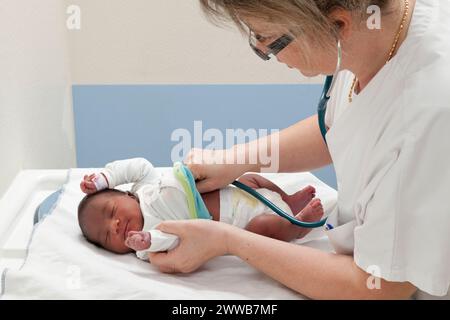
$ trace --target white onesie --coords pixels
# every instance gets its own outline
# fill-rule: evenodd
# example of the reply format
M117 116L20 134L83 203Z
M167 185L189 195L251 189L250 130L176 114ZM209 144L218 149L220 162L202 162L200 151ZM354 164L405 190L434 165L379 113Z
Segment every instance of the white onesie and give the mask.
M151 247L146 250L135 252L140 259L147 260L148 252L155 252L171 250L178 245L178 237L162 233L154 229L161 222L167 220L189 220L190 218L186 194L183 188L171 171L163 173L158 172L148 160L140 158L126 160L117 161L107 164L102 172L106 177L109 183L109 188L114 188L122 184L134 183L131 192L138 197L144 221L143 230L151 233ZM240 189L231 186L220 190L220 221L243 228L247 225L250 220L260 214L273 212L270 209L257 200ZM257 190L278 206L290 214L292 214L287 204L283 201L278 193L265 189Z

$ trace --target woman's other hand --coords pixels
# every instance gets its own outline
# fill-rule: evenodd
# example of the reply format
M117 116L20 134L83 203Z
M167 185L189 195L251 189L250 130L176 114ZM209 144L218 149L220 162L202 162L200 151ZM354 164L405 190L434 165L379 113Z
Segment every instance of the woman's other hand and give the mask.
M151 263L159 268L161 272L170 273L189 273L195 271L202 265L214 257L225 255L228 251L227 246L227 238L228 230L233 227L223 223L207 220L202 220L169 221L163 222L157 226L160 231L178 236L180 240L180 244L174 249L168 252L152 253L149 254L149 259Z

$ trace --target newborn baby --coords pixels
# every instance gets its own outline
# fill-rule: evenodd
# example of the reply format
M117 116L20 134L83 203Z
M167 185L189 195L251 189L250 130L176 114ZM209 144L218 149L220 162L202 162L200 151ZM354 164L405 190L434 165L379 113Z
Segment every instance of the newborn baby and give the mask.
M147 260L149 252L172 250L178 243L178 237L160 233L155 227L162 221L191 219L185 190L172 172L159 173L147 160L140 158L127 160L116 161L109 164L98 174L86 175L80 185L82 191L88 195L80 203L78 209L78 218L80 227L87 240L111 252L122 254L134 251L140 259ZM290 241L305 236L309 230L294 225L274 213L258 200L232 185L223 189L201 195L204 202L213 220L228 223L262 235L285 241ZM288 195L266 178L254 173L242 176L239 181L255 189L283 210L300 220L309 222L319 220L324 213L320 199L315 199L315 188L309 186L292 195ZM114 189L118 185L133 183L131 192L125 192Z

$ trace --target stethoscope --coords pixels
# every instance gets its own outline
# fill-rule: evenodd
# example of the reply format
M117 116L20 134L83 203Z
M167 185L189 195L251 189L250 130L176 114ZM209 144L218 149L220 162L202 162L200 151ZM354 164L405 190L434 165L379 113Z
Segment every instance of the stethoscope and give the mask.
M327 129L325 121L325 117L327 108L327 105L334 87L338 72L340 71L342 56L342 50L340 42L338 40L337 46L338 52L337 67L333 76L327 76L325 81L324 86L318 106L317 111L320 130L325 143L327 143L326 139ZM305 228L318 228L325 225L328 217L316 222L304 222L297 219L284 211L254 189L238 181L234 181L232 184L238 188L248 193L260 201L280 216L286 219L295 225Z

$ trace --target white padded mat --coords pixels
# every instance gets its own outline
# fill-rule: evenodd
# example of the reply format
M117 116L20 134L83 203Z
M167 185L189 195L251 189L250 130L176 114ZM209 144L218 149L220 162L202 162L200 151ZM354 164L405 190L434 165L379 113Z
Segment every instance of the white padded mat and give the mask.
M94 169L74 169L69 171L69 176L62 195L52 214L37 225L34 231L26 262L20 270L7 270L2 276L2 299L180 299L211 299L215 300L242 299L302 299L302 296L279 284L258 271L250 267L238 258L230 256L220 257L212 260L195 273L187 275L169 275L163 274L150 264L139 260L132 254L122 256L113 254L98 248L85 241L78 226L76 209L83 195L79 189L79 183L82 176ZM327 214L334 205L337 197L336 191L326 185L309 173L291 174L265 175L279 185L288 193L292 193L309 184L317 188L317 197L321 198ZM313 246L327 251L331 250L321 230L316 230L298 244L307 241L303 245Z

